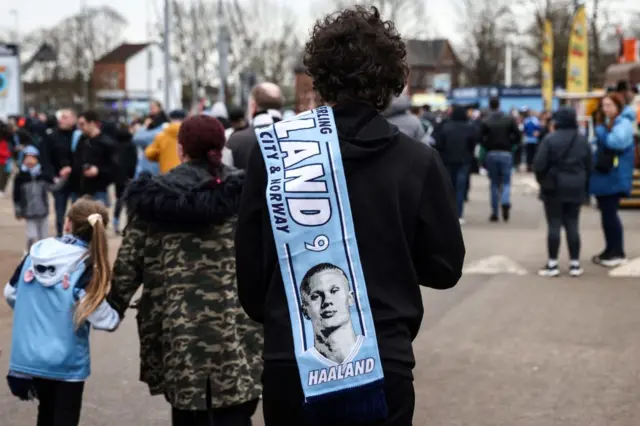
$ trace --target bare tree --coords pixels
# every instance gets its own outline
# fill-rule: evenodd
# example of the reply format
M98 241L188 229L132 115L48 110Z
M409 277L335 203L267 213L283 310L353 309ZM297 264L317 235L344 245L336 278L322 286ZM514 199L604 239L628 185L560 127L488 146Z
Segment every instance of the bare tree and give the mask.
M359 4L366 6L376 6L380 12L381 16L385 19L393 21L404 38L420 38L431 37L435 35L428 18L427 13L427 2L419 0L332 0L328 2L324 1L318 4L317 9L318 15L320 15L347 8Z
M516 34L516 20L508 0L459 0L457 4L457 14L460 18L459 27L464 36L459 52L465 67L466 81L472 85L493 85L501 83L505 68L505 51L508 43L512 43L511 35ZM518 71L518 50L514 48L514 71Z
M528 81L539 83L541 79L542 50L544 37L544 28L545 22L548 18L552 25L554 40L553 71L554 84L564 85L566 81L567 59L571 23L573 18L573 0L530 0L530 4L524 5L520 11L521 17L531 16L530 20L520 20L525 23L521 28L520 47L525 57L523 63L523 74Z
M543 27L546 19L551 20L554 36L554 84L562 86L566 85L566 73L570 31L571 26L574 15L574 0L530 0L522 8L522 17L533 16L532 20L526 23L522 28L522 49L527 57L526 75L533 81L540 82L541 68L541 58L543 35ZM590 85L594 87L601 87L607 67L616 61L619 46L615 33L616 26L622 23L620 17L625 15L625 5L618 0L589 0L587 4L589 33Z
M40 64L33 67L28 77L38 79L75 78L79 75L87 75L91 70L95 61L118 45L122 42L122 35L127 23L124 17L115 10L109 6L91 7L65 18L51 27L36 30L26 36L23 42L23 49L26 55L34 53L43 42L49 43L57 53L57 61L51 64Z
M224 0L223 5L222 16L230 34L229 67L230 84L236 79L242 71L251 70L261 79L268 80L284 86L291 85L294 62L301 46L298 36L301 32L295 15L283 0ZM220 23L218 3L201 1L185 3L174 0L172 11L172 56L180 65L180 73L184 82L192 82L197 64L198 84L203 85L219 86L219 58L218 54ZM158 35L162 38L162 27L157 25Z

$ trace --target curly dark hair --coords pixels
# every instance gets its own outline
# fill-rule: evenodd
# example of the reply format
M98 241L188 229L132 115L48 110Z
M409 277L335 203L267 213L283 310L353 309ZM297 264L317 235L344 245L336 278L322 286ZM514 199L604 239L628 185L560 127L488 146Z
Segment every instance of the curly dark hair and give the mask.
M409 71L406 61L406 48L392 21L383 21L377 8L357 6L328 16L315 22L310 40L306 43L304 61L308 76L312 77L314 90L319 93L325 102L336 103L349 100L370 104L379 110L384 110L388 105L392 97L402 93Z

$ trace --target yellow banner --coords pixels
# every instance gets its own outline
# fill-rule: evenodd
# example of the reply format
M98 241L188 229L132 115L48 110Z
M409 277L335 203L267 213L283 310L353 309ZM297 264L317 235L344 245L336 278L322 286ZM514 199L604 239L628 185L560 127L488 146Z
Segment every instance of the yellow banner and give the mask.
M576 11L571 29L568 54L567 75L567 92L572 93L583 93L588 91L588 81L589 77L588 72L589 57L586 7L582 4Z
M550 20L545 20L544 29L542 64L541 68L542 70L541 82L542 86L542 91L544 102L544 107L546 111L552 111L552 104L554 84L553 77L553 62L554 48L553 29Z

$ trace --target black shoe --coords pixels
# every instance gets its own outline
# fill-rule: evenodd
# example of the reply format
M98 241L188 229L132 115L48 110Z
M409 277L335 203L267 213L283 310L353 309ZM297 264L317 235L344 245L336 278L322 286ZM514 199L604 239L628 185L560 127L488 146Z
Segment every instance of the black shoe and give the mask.
M548 262L545 266L538 271L538 275L544 277L556 277L560 275L560 273L559 268L557 262L555 265L551 266L552 265Z
M572 277L579 277L585 272L582 268L579 263L571 263L570 266L569 271L569 275Z
M509 205L502 205L502 216L504 221L507 222L509 221L510 217L510 210L511 206Z
M499 220L497 215L496 214L492 214L489 220L491 222L498 222L498 220Z
M616 254L609 252L605 251L598 255L597 255L592 258L592 262L598 265L611 268L617 267L621 265L626 264L628 261L624 254Z

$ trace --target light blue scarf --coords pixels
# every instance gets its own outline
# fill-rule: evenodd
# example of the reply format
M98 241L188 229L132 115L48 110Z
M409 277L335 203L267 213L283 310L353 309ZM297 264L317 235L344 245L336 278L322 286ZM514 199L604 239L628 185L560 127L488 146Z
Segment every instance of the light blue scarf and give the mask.
M357 246L336 126L331 107L321 107L269 126L256 129L268 176L266 197L291 319L295 354L306 402L314 418L330 415L340 420L371 421L386 416L386 405L382 386L383 376L373 320Z

